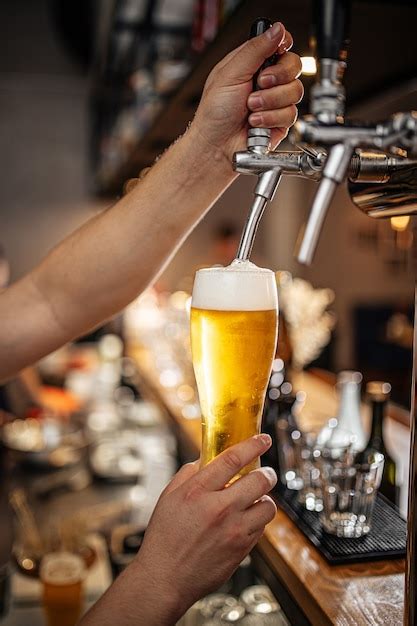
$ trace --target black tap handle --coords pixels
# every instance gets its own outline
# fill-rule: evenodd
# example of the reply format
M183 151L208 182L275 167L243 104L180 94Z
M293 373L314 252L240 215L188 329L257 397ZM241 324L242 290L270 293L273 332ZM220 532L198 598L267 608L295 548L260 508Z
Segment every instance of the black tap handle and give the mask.
M345 59L348 41L348 32L350 20L350 0L314 0L313 9L313 20L314 28L313 45L317 58L321 59L325 58L339 61Z
M262 34L268 30L272 26L272 22L268 18L258 17L252 24L250 31L250 38L253 38ZM276 64L278 58L278 54L276 53L272 55L272 56L265 60L263 64L255 74L253 78L253 91L256 91L260 89L257 83L257 80L260 72L264 69L272 65Z

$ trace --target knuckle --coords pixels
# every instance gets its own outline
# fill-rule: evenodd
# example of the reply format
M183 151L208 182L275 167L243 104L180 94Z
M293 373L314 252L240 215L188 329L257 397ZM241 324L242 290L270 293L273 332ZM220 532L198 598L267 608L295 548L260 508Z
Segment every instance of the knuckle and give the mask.
M247 554L250 550L254 541L254 539L253 535L246 534L243 538L242 536L241 546L243 550L244 554Z
M267 493L272 488L275 483L276 482L272 480L272 475L269 475L265 472L261 470L257 472L257 476L258 484L263 493Z
M281 81L285 84L290 82L294 80L294 76L293 72L291 68L288 64L282 66L280 74L281 74Z
M289 126L292 126L295 122L297 120L298 114L298 110L295 104L288 106L288 113L286 117L287 124L285 125Z
M275 504L272 499L269 498L266 503L265 511L265 515L267 522L268 523L272 521L275 517L277 513L277 508Z
M193 484L189 485L185 491L184 496L184 503L194 503L200 499L204 491L202 485L198 482L194 480Z
M298 78L294 82L294 86L295 104L299 103L302 99L304 95L304 87L302 83Z
M227 450L224 454L223 458L223 462L227 468L235 472L239 471L241 469L242 465L239 455L235 451L231 450Z
M211 515L209 520L209 524L208 524L210 528L217 527L221 526L229 517L232 511L230 505L220 505L214 510L212 515Z
M296 79L300 74L302 69L302 65L300 56L298 54L294 53L289 53L291 56L291 63L293 70L293 74Z
M281 75L286 82L291 82L299 76L301 72L301 61L300 57L296 54L292 52L287 52L282 58Z
M242 531L242 529L240 525L235 524L230 527L228 534L228 543L233 546L238 547L242 547L242 543L244 543L246 536Z

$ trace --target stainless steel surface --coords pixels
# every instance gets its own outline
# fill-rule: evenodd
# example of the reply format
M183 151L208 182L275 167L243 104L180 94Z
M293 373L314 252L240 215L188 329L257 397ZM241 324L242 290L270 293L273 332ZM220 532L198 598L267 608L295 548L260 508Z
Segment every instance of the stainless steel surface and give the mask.
M309 217L305 228L300 246L297 256L299 262L305 264L311 264L328 209L331 203L338 185L345 176L350 164L352 153L352 148L347 144L337 144L331 148L323 170L323 176L313 202Z
M268 152L270 144L270 139L271 133L270 129L262 128L250 128L248 131L247 144L247 148L249 152L253 152L261 154L264 154Z
M299 175L316 180L321 179L321 172L326 155L322 152L315 154L304 151L287 151L271 152L264 154L246 152L238 152L234 154L233 161L234 170L240 173L259 175L272 169L280 169L284 175Z
M348 175L350 180L358 182L365 182L384 183L388 181L390 176L390 168L393 158L386 154L359 150L354 153Z
M405 626L414 626L417 622L417 521L417 419L416 392L417 364L417 285L416 283L415 294L415 307L414 330L413 355L413 368L411 398L410 424L411 428L410 447L409 483L408 500L408 522L405 590L404 621Z
M315 118L306 118L298 120L295 124L290 134L291 141L296 144L305 143L313 146L329 146L338 143L349 143L355 148L361 147L382 150L389 150L401 147L413 153L417 151L417 112L398 113L392 116L388 120L375 124L356 124L352 125L344 124L322 124Z
M259 223L265 208L267 201L267 199L262 196L255 196L252 206L249 212L248 216L241 238L237 253L236 258L243 261L248 259L251 253Z
M365 182L349 182L348 188L352 201L360 210L369 215L376 218L415 214L417 213L417 161L409 159L403 159L387 157L387 170L382 183L366 182L367 178L372 180L372 176L376 176L376 169L372 171L373 167L365 165L361 174L359 170L356 180Z
M341 63L333 59L320 59L319 63L318 80L312 87L311 92L311 112L321 123L328 124L333 123L343 118L345 109L345 90L340 81L341 69Z
M312 261L327 212L329 206L332 200L338 184L330 179L323 179L313 201L308 220L302 232L302 236L297 253L297 260L303 264L310 265Z

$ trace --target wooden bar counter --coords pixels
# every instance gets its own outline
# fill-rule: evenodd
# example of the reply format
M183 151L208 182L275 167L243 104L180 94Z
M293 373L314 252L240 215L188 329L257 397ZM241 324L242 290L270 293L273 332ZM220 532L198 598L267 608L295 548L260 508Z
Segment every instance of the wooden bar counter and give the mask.
M331 566L326 561L283 511L279 510L275 518L267 527L265 533L254 552L253 558L259 572L270 585L291 621L296 626L312 624L316 626L357 626L368 625L401 626L403 621L404 581L404 559L343 566ZM199 452L201 431L198 415L192 419L184 417L184 405L179 402L175 393L161 386L150 354L142 348L132 348L129 353L137 363L145 383L160 399L174 422L176 430L188 449L196 456ZM313 375L305 373L292 376L295 387L306 392L306 401L301 417L303 426L311 427L336 414L337 400L331 385ZM395 444L402 442L400 454L408 456L407 427L394 420L389 420L389 429L394 433Z

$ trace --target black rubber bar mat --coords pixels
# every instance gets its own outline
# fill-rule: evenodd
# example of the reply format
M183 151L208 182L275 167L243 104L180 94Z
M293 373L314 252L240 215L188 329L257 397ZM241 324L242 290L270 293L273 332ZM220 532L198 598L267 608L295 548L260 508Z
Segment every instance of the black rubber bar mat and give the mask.
M397 511L382 495L378 494L374 507L371 530L368 535L360 538L341 538L325 533L320 524L319 514L305 509L297 500L297 492L283 489L278 489L273 494L278 507L285 511L290 518L326 559L330 564L339 565L382 560L403 558L406 554L406 524Z

